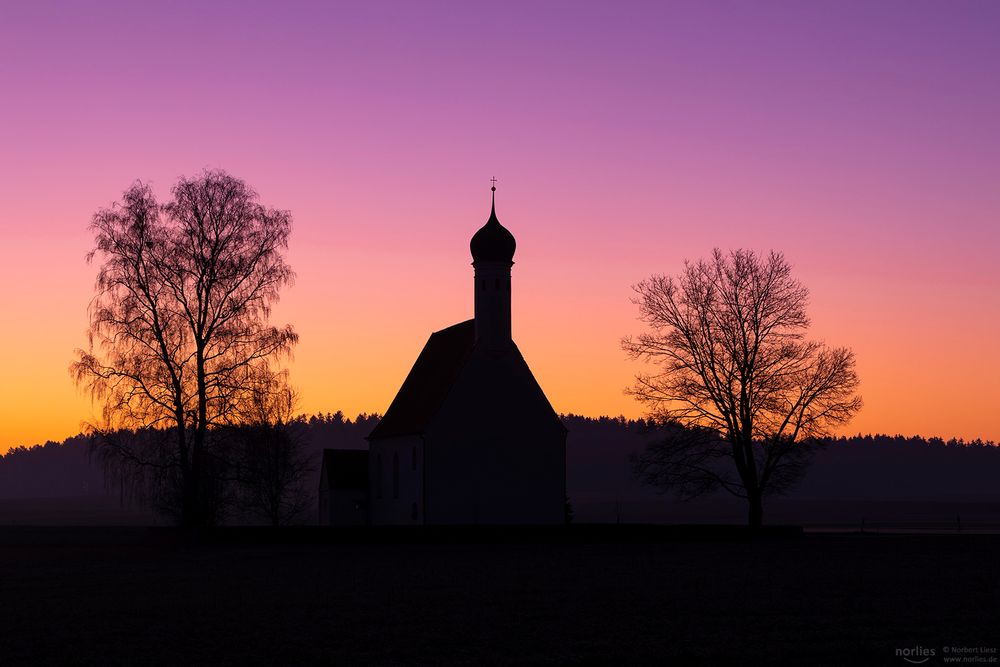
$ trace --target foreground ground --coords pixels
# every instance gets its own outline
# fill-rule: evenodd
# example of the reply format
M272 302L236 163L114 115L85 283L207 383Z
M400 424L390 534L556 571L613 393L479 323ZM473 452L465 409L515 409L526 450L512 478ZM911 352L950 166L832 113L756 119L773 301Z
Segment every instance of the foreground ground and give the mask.
M750 541L738 535L625 534L619 542L613 528L572 539L508 539L461 544L448 539L346 544L303 539L293 544L242 538L190 545L167 531L8 529L0 530L0 665L69 663L97 665L610 664L800 665L907 664L895 651L919 646L936 650L927 664L942 664L944 647L1000 647L1000 535L803 535Z

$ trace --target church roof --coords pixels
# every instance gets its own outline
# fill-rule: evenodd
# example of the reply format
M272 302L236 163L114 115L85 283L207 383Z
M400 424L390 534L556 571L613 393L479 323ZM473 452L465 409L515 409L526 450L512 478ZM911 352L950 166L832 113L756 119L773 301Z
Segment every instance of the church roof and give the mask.
M421 433L443 403L475 344L475 320L471 319L433 333L428 340L387 411L368 437L378 438Z

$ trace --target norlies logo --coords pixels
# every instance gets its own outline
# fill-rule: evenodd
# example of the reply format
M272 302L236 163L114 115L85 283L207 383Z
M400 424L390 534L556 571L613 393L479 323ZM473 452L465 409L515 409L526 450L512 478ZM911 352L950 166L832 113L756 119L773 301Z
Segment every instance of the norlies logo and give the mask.
M901 657L906 661L913 664L922 664L927 662L936 655L935 649L927 648L918 645L911 648L897 648L895 651L896 656Z

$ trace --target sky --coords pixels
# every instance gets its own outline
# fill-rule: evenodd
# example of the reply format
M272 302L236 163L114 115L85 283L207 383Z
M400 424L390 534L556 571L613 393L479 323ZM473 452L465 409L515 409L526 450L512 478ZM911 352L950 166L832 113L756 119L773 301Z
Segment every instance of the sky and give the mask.
M473 288L468 241L489 215L490 177L497 176L497 216L517 238L513 283L513 336L557 412L640 416L643 408L622 392L642 368L622 354L620 338L641 331L630 286L653 273L672 274L718 247L782 250L810 292L811 337L855 350L865 407L843 433L876 432L1000 439L1000 230L1000 2L873 2L471 3L36 2L0 4L0 449L70 436L99 411L68 376L75 349L86 346L87 313L97 268L84 258L93 245L89 219L139 178L165 199L177 177L220 167L249 182L266 205L291 210L295 223L287 258L298 276L273 313L276 323L292 323L302 338L290 367L305 412L384 412L430 333L472 316Z

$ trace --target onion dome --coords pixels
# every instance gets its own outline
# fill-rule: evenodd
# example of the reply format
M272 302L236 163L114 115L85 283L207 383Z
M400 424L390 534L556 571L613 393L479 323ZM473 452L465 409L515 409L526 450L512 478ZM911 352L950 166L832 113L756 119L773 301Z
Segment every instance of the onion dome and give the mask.
M491 188L493 194L493 199L490 216L486 224L475 233L470 242L470 248L474 263L481 262L501 262L512 263L516 245L515 239L511 232L500 224L495 213L495 196L496 186Z

